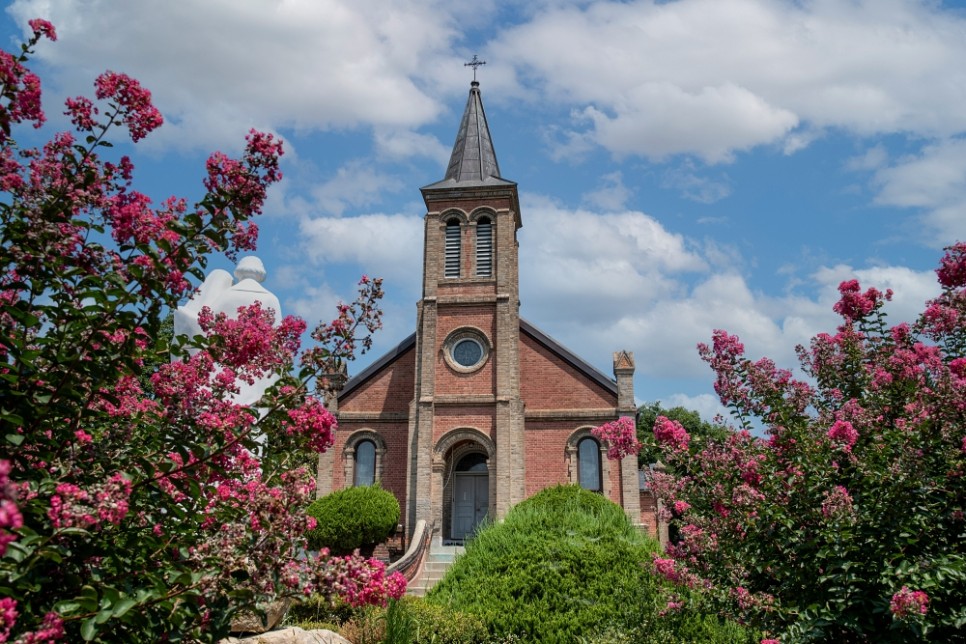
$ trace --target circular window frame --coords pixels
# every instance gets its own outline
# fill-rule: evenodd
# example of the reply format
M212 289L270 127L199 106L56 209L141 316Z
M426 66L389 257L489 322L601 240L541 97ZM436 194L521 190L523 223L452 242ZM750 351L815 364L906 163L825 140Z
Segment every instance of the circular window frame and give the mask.
M472 373L482 368L488 360L491 350L490 344L486 336L481 330L470 327L465 327L451 332L444 343L443 350L443 357L450 368L460 373ZM475 364L467 366L460 364L455 358L453 354L455 347L466 339L474 342L481 348L481 356Z

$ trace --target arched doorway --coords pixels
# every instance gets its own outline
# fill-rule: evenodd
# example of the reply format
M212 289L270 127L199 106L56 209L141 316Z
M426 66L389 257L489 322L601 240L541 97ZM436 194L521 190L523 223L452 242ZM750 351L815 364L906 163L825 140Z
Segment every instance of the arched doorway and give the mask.
M489 474L486 454L474 452L465 455L457 462L453 474L454 481L452 505L451 539L455 541L463 541L472 535L487 515L489 506Z

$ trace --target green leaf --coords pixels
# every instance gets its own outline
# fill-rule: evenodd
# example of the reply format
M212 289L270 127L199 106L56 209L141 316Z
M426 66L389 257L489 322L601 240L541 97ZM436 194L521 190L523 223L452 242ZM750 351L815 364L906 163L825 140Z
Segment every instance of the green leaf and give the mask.
M133 607L137 605L137 603L132 597L124 596L113 606L113 617L121 617Z
M85 641L89 641L93 640L96 634L96 625L95 618L90 618L82 621L80 632L81 632L81 636Z

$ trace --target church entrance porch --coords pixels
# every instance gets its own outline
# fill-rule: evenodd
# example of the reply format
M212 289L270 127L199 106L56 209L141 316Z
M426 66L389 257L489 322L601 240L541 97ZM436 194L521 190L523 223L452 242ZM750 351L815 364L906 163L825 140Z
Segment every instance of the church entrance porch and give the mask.
M438 442L434 451L434 478L431 495L434 521L440 544L462 544L473 535L485 518L494 516L495 482L494 472L496 467L493 444L489 437L475 429L463 428L450 431Z

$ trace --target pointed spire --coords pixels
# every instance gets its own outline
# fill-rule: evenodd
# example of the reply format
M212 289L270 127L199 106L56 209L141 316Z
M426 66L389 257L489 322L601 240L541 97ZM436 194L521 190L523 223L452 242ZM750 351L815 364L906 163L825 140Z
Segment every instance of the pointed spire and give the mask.
M501 178L499 169L484 110L478 81L473 80L468 99L444 179L431 187L459 185L508 184L512 183Z
M478 82L474 80L471 84L469 96L444 180L453 180L458 183L482 181L490 177L500 178L499 169L487 123Z

